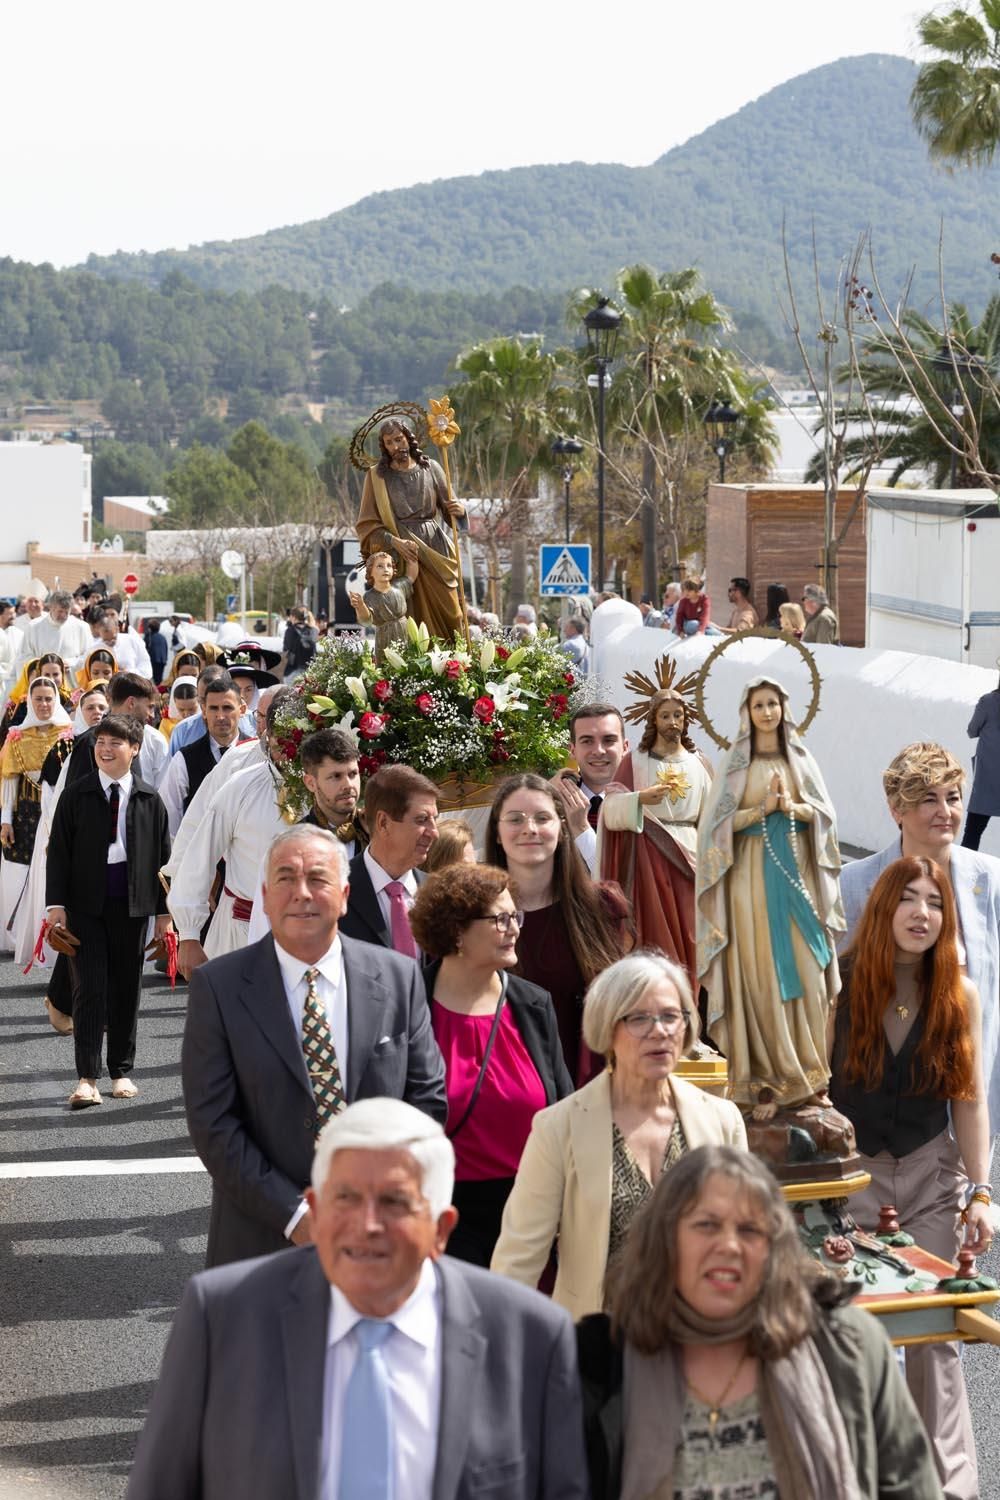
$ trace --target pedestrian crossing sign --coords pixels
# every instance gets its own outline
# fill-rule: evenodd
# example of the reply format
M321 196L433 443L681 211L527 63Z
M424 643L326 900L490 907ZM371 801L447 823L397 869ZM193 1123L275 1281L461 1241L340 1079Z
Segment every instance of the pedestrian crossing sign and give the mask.
M539 567L540 593L544 596L578 596L590 594L591 548L589 544L562 544L543 544L540 548L540 563Z

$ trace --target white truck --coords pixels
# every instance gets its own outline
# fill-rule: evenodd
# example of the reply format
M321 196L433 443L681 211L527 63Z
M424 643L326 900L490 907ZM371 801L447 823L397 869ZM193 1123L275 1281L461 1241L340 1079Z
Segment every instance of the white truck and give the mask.
M867 496L867 646L899 650L992 668L1000 655L1000 504L992 491L983 489L938 491L872 488Z

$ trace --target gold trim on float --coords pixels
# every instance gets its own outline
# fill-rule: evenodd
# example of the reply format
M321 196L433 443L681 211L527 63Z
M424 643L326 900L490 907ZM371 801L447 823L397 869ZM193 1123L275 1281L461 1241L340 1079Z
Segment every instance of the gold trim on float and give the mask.
M805 1183L782 1183L781 1188L786 1201L796 1203L844 1198L869 1186L871 1182L871 1175L862 1171L843 1179Z
M866 1311L881 1316L942 1309L955 1306L960 1308L971 1307L975 1304L992 1304L1000 1300L1000 1291L985 1291L971 1293L936 1293L930 1292L914 1295L897 1293L891 1298L863 1298L856 1304ZM944 1341L955 1336L952 1332ZM1000 1336L1000 1324L996 1324L997 1329ZM913 1275L920 1275L919 1271L915 1270ZM924 1335L925 1340L934 1336Z

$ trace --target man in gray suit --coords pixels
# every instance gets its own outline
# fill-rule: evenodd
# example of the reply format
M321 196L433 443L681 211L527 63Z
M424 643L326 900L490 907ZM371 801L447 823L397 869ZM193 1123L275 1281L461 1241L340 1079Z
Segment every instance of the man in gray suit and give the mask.
M451 1204L455 1153L439 1126L404 1103L374 1098L350 1107L322 1131L307 1197L314 1224L314 1246L200 1274L189 1282L176 1318L130 1479L126 1500L227 1500L244 1495L260 1500L450 1500L586 1500L588 1492L574 1334L568 1314L535 1292L441 1254L458 1216Z
M356 1099L378 1096L402 1098L442 1123L447 1113L443 1063L432 1033L424 987L415 961L338 935L338 922L348 899L346 862L340 842L328 831L299 824L278 835L270 847L263 897L272 932L259 942L205 964L193 972L182 1049L182 1080L190 1138L214 1182L206 1264L213 1266L310 1242L313 1222L303 1192L309 1180L317 1134L328 1119Z
M845 866L840 877L847 930L841 947L849 945L871 891L881 874L892 863L905 855L934 860L948 876L957 906L961 946L960 957L970 980L977 986L982 1009L984 1074L986 1081L992 1135L1000 1130L1000 860L960 846L956 841L962 824L964 768L947 749L932 742L915 742L899 752L883 774L883 784L891 816L899 828L900 837L878 853Z

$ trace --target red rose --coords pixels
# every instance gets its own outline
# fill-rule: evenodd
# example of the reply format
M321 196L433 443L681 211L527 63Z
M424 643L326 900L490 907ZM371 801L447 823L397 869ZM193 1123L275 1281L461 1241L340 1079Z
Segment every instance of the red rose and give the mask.
M506 661L511 654L508 648L500 644L497 644L496 649L496 657L501 661Z
M571 671L567 671L563 677L564 684L571 688L575 683L575 679L573 674Z
M462 663L456 659L451 659L446 662L444 670L444 675L451 680L455 680L462 674L463 668Z
M363 776L368 777L375 774L385 762L387 757L385 750L374 750L370 752L364 752L359 755L359 768Z
M472 711L474 716L487 725L492 722L496 711L496 706L493 700L487 695L483 695L475 701Z
M371 711L367 711L361 715L358 724L358 730L361 736L367 739L376 738L384 729L388 716L375 713Z
M393 691L392 684L386 680L379 680L374 685L373 692L376 699L380 702L386 702L392 695Z
M420 713L426 716L432 713L434 706L434 701L430 693L425 691L417 695L414 700L414 704Z
M557 720L565 715L568 709L568 700L565 695L557 693L552 693L546 700L546 705L552 709L553 717Z
M495 744L490 754L490 759L493 764L500 764L510 760L510 753L501 744Z

